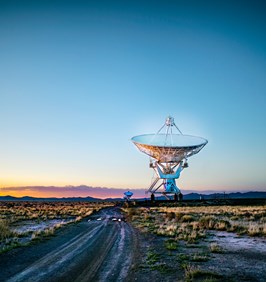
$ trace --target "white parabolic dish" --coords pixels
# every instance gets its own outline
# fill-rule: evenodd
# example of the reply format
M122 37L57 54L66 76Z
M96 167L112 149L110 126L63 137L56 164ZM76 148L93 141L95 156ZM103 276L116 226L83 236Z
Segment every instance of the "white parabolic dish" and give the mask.
M185 158L187 158L199 152L208 142L207 140L201 137L191 136L192 135L174 134L169 135L163 134L145 134L136 136L131 139L133 143L137 146L140 151L146 154L160 162L179 162Z

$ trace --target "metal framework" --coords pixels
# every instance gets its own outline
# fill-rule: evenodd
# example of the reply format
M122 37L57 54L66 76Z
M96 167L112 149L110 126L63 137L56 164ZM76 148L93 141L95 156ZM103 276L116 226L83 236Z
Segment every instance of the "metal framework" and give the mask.
M143 144L135 143L139 150L144 153L155 159L160 163L179 162L183 160L185 158L187 158L199 152L205 145L206 144L203 144L199 146L177 147L173 146L174 147L156 146L147 144Z
M156 134L149 134L136 136L132 138L132 141L140 151L150 156L150 167L156 172L156 177L152 182L146 193L151 193L151 199L154 199L154 194L161 194L169 199L169 195L174 195L174 199L182 198L182 194L176 184L175 180L179 178L183 169L188 167L187 159L193 155L198 153L208 142L206 139L188 135L184 135L176 125L173 117L168 116L164 124ZM173 129L177 130L179 134L173 134ZM165 129L165 133L161 132Z

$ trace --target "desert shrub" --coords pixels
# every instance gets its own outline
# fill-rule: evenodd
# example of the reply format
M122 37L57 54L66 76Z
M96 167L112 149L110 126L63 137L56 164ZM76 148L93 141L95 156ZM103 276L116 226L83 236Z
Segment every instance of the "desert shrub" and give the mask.
M187 282L193 281L196 279L204 279L202 278L209 279L204 281L217 281L216 277L217 278L220 278L221 276L219 274L203 270L202 270L197 267L193 265L188 264L184 266L185 274L185 278Z
M216 221L215 217L211 216L202 216L199 220L199 225L201 228L208 229L214 229L216 222Z
M184 253L179 253L181 254L178 254L177 260L181 263L185 261L188 261L190 259L189 255L188 255Z
M144 216L144 220L146 221L150 221L154 220L154 217L151 215L147 213L145 213Z
M247 231L248 235L253 236L260 236L265 235L266 228L266 224L250 223L249 224Z
M138 213L136 208L128 208L127 210L128 216L131 216L139 214Z
M181 219L182 222L192 222L194 219L195 218L191 215L185 214L187 215L183 215Z
M165 218L170 221L170 220L175 219L176 215L174 212L168 212L165 214Z
M160 257L158 253L157 253L152 250L150 250L149 252L148 250L147 257L147 263L150 264L154 264L159 261Z
M231 223L231 226L228 231L237 233L238 234L243 234L247 233L247 228L240 223Z
M266 235L266 223L263 224L262 233L265 237Z
M174 236L176 233L178 228L177 224L173 223L172 224L168 224L165 228L165 230L169 237L170 236Z
M242 207L222 206L180 206L178 207L164 206L148 209L146 208L137 208L129 212L134 214L131 218L134 225L146 232L152 232L158 235L175 237L180 240L184 240L190 243L195 243L198 239L206 236L208 230L223 230L240 234L246 234L250 236L266 236L266 223L265 206Z
M42 233L44 237L46 237L54 235L55 229L56 228L51 227L46 229L42 232Z
M159 236L166 236L167 235L165 230L161 228L157 229L154 233Z
M177 250L178 246L178 242L176 240L172 239L169 239L165 241L165 246L167 250Z
M8 223L6 220L0 220L0 241L4 240L5 239L13 236L14 234L15 233L11 231Z
M193 265L189 264L187 264L183 265L183 266L185 273L185 277L186 281L192 281L192 280L197 272L198 272L199 269Z
M230 222L226 220L219 220L215 225L215 229L220 230L229 230L231 226Z
M210 246L210 251L213 253L222 253L222 248L216 243L211 243Z
M177 213L175 213L175 217L177 221L180 221L184 214L179 212Z

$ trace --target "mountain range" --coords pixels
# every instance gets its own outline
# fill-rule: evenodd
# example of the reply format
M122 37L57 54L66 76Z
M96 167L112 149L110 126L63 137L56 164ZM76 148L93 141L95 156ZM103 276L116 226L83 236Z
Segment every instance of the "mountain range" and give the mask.
M190 193L183 196L184 200L215 199L247 199L266 198L266 192L256 192L250 191L252 192L248 192L240 193L242 192L222 193L205 194L199 193ZM78 202L82 201L86 202L105 201L119 201L123 199L121 198L113 198L101 199L88 196L89 197L68 197L58 198L54 197L50 198L38 198L26 196L22 197L4 196L0 196L0 201L69 201ZM161 198L166 199L163 197L158 197ZM142 199L137 199L140 200Z

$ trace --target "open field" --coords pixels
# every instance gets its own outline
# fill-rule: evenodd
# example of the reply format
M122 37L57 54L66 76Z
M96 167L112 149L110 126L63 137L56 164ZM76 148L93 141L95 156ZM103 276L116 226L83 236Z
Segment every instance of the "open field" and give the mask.
M266 209L264 205L244 206L202 206L170 207L166 205L159 207L112 207L111 204L93 203L55 202L49 203L31 202L1 203L1 219L2 253L0 253L0 281L132 281L147 282L147 276L149 281L236 281L266 281L266 250L265 217Z
M233 232L240 234L246 234L250 236L259 236L266 237L266 206L202 206L188 207L162 207L140 208L139 209L131 208L125 210L135 226L143 230L150 231L159 235L172 236L177 239L181 239L192 243L197 241L199 238L206 237L206 232L209 230L215 230Z
M124 208L129 221L147 238L142 245L143 255L141 266L136 272L136 277L141 277L152 270L154 273L153 281L160 281L159 276L164 277L164 281L171 281L171 279L178 279L178 281L266 281L266 206L202 206L170 207L164 206L162 207L152 207Z
M22 245L28 244L41 238L44 237L52 236L56 230L68 224L76 222L105 207L114 205L110 203L99 203L77 202L18 202L0 202L0 253Z

